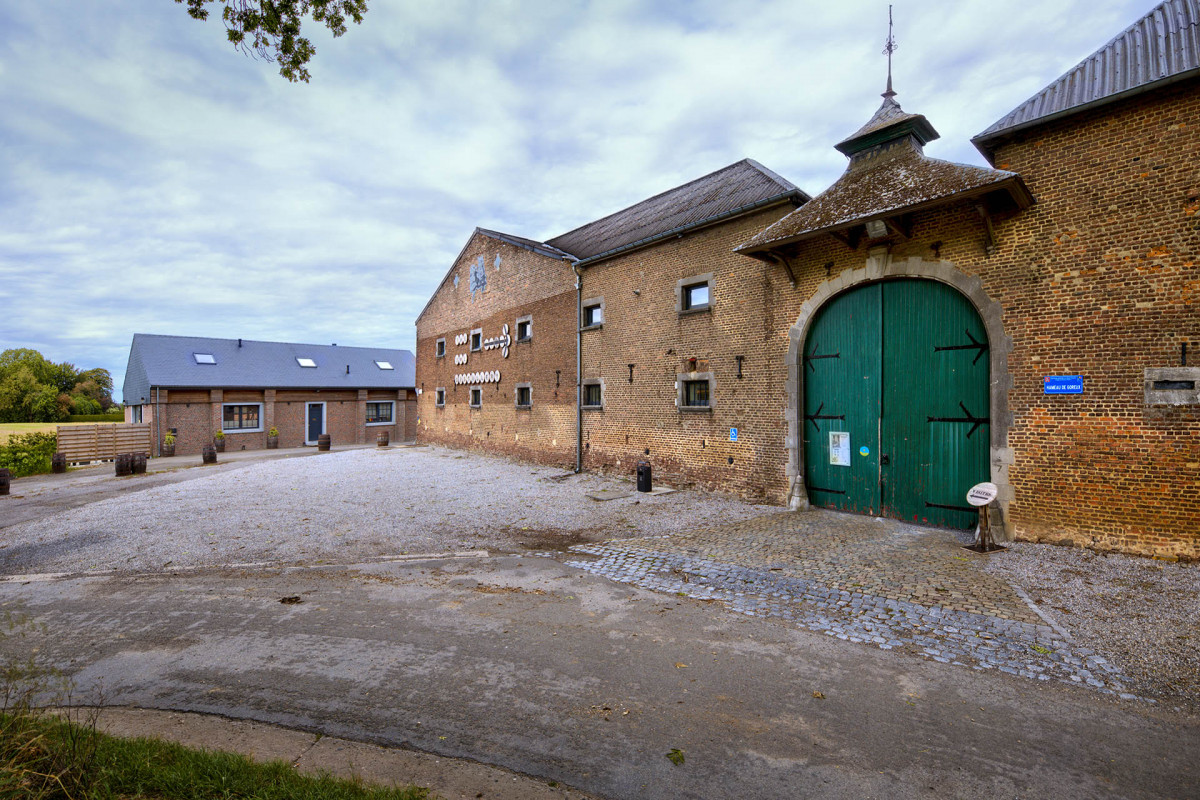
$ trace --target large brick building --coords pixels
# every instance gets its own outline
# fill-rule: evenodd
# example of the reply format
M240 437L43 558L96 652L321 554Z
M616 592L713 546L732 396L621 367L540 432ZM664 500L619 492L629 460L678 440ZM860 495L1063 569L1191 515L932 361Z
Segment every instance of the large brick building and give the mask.
M460 258L418 322L418 383L429 385L437 338L470 337L474 329L514 322L554 296L544 311L570 320L530 365L534 392L555 371L557 411L544 427L519 430L521 409L511 402L468 412L421 394L419 437L624 472L647 459L661 476L801 508L818 505L960 528L975 522L961 495L976 481L998 485L997 518L1004 538L1063 540L1104 549L1195 557L1200 553L1200 369L1194 366L1200 334L1200 174L1195 153L1200 152L1200 0L1169 0L973 140L991 166L958 165L925 156L924 145L938 136L928 119L902 110L890 88L874 117L836 147L850 159L844 176L810 201L785 180L747 161L541 244L522 239L530 271L510 284L490 252ZM511 370L499 373L477 398L521 396ZM473 304L450 281L467 279L468 261L478 276ZM561 391L578 358L579 408ZM457 316L435 316L430 309L452 306Z

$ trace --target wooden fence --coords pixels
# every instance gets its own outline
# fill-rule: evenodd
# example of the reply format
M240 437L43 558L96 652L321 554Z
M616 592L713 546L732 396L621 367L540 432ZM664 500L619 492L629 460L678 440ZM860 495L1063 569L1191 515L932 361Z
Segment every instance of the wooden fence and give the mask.
M59 453L63 453L69 463L76 463L103 460L113 460L118 454L137 452L151 453L151 425L147 423L137 424L106 424L59 426L57 430Z

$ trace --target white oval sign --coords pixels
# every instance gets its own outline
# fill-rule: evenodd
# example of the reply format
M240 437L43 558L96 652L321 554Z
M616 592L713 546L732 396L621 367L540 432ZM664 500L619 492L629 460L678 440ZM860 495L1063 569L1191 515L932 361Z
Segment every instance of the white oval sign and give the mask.
M990 503L996 498L998 491L997 487L994 483L986 482L974 485L968 492L966 496L967 501L973 506L984 506Z

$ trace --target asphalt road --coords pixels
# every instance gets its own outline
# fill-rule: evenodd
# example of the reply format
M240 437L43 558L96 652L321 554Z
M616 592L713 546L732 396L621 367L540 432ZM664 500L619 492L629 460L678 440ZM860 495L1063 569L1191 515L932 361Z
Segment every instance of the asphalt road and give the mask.
M733 614L720 605L644 591L579 572L549 558L508 556L457 560L0 582L0 607L26 613L46 630L3 639L0 648L8 656L31 653L69 670L83 695L101 683L107 704L206 712L482 761L611 798L954 797L1195 797L1200 783L1200 719L1144 703L1118 701L1085 689L980 672L840 641L765 620ZM677 748L682 764L667 758Z

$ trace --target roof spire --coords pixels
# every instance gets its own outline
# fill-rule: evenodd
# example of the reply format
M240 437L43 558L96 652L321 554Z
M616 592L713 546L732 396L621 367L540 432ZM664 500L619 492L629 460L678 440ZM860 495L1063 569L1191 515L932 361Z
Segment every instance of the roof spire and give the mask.
M887 84L886 91L881 95L887 101L895 96L892 86L892 55L898 47L893 36L892 5L889 4L889 34L882 52L887 56L888 63Z

